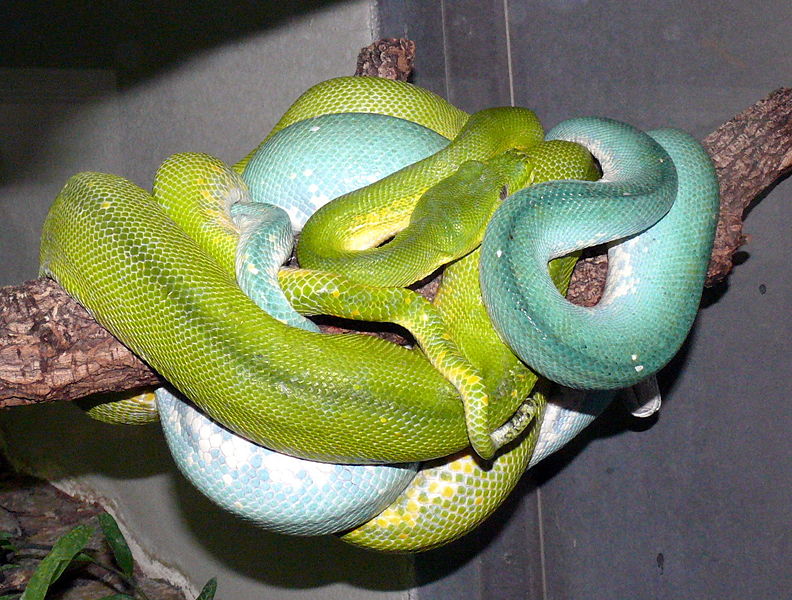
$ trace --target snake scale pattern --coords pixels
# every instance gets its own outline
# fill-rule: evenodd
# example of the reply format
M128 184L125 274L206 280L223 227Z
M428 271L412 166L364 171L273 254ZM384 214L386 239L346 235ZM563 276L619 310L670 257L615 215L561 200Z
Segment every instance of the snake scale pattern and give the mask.
M84 172L71 177L53 204L43 228L40 273L54 278L102 324L166 378L170 385L151 394L98 405L91 415L120 423L158 418L179 469L219 506L270 530L296 535L336 534L349 543L380 551L412 552L440 546L470 531L496 509L528 468L570 441L608 405L616 390L644 381L669 361L684 340L696 314L718 211L718 184L709 158L693 138L675 129L644 132L610 119L583 118L564 121L545 135L533 112L520 108L495 108L468 115L426 90L404 83L365 77L342 77L315 85L292 105L261 145L233 167L202 153L181 153L168 158L158 170L151 193L116 175ZM572 305L562 297L580 249L607 243L610 268L604 298L592 309ZM322 334L310 315L395 323L407 331L413 345L404 347L368 335ZM438 295L430 302L409 287L443 267ZM283 267L294 247L294 232L301 232L296 252L300 267ZM551 381L573 388L547 402Z

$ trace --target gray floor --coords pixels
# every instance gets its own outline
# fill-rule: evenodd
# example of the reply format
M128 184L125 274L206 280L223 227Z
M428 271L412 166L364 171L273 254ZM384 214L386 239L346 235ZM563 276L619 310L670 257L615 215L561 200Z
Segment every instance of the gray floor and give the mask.
M790 414L792 327L787 317L792 301L792 280L789 269L792 182L785 180L752 210L745 229L752 237L727 285L709 291L693 334L678 357L660 375L666 401L659 418L639 423L615 406L570 447L531 472L510 502L481 530L454 545L417 557L420 600L451 598L592 600L673 598L735 600L792 598L792 443L789 436ZM639 2L568 0L446 0L438 2L380 1L382 35L409 36L419 44L414 82L436 91L467 111L512 102L535 109L547 128L567 117L592 114L614 117L647 128L675 125L701 138L726 119L779 86L790 85L792 54L788 51L792 6L785 0L749 4L732 0L717 3Z

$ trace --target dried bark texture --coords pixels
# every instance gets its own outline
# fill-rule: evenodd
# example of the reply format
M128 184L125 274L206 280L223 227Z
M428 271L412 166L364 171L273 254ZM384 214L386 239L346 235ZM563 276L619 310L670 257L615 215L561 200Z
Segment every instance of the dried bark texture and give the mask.
M566 297L571 302L578 305L590 307L596 305L604 290L608 266L608 259L604 247L597 247L582 257L575 266L570 281Z
M97 322L55 282L45 279L38 279L15 286L0 287L0 406L12 406L57 400L73 400L95 393L126 390L160 383L159 377Z
M712 285L725 278L732 268L732 256L747 239L742 233L743 217L746 208L758 197L792 169L792 88L780 88L722 125L703 140L703 145L713 159L719 177L721 196L721 208L716 239L708 272L707 285Z
M415 42L402 38L386 38L377 41L361 50L358 57L355 75L360 76L374 76L402 81L406 81L412 72L415 55Z
M38 280L0 289L0 407L56 400L71 400L98 392L130 390L159 383L158 376L98 324L53 281ZM741 230L742 215L746 206L790 169L792 161L792 89L781 89L741 113L707 137L704 142L718 169L722 195L722 210L708 286L722 279L731 268L731 256L743 241ZM410 75L415 44L407 40L381 40L361 50L357 73L404 80ZM577 304L594 305L600 296L607 270L607 258L595 254L580 262L573 275L568 298ZM418 290L431 298L437 285L436 278ZM398 343L408 341L398 331L390 333L390 339ZM329 323L325 330L348 331Z

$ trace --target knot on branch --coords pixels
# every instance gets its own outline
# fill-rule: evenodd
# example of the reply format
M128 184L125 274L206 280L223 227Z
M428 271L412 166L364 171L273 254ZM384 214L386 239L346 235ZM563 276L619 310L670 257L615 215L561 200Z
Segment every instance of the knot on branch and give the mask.
M361 50L358 57L355 75L360 76L371 76L403 81L407 81L412 71L416 47L413 41L402 38L385 38L377 41Z

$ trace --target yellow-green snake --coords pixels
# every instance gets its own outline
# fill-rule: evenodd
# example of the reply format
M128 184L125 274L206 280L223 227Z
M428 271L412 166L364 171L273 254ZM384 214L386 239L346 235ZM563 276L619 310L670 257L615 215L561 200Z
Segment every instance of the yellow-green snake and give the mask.
M205 154L182 154L169 158L157 173L152 194L113 174L81 173L69 180L50 211L42 234L41 272L54 278L105 326L165 377L173 388L156 392L161 420L178 465L197 486L222 506L269 528L296 534L340 533L347 542L381 550L417 551L443 544L467 532L499 506L529 464L537 438L542 449L533 462L562 445L604 407L610 395L593 395L579 405L551 406L542 424L545 398L527 364L570 386L605 389L628 386L660 368L682 343L696 310L717 209L717 186L707 157L692 139L676 130L646 134L613 120L593 119L565 122L544 140L541 127L532 112L514 108L488 109L470 117L431 93L408 84L373 78L339 78L315 86L294 103L264 142L233 168ZM612 274L603 303L594 309L573 308L561 298L575 257L548 262L585 246L611 241ZM321 334L287 305L301 313L395 322L409 329L420 348L404 348L370 336ZM448 264L434 304L403 287ZM279 269L290 249L289 224L303 229L297 253L302 269ZM576 141L591 150L604 171L601 182L538 182L550 179L594 179L596 170Z

